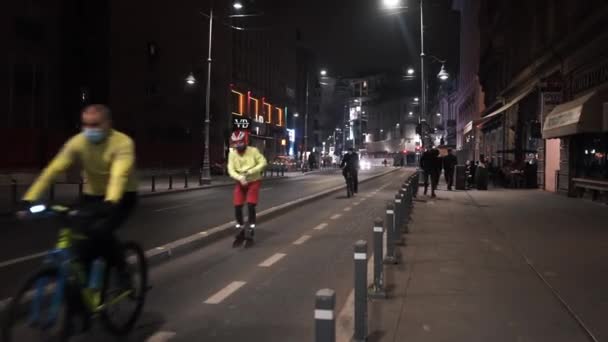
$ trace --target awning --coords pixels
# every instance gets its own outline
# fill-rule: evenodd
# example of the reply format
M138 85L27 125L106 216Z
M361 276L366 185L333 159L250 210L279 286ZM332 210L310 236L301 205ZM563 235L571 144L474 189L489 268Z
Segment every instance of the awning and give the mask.
M536 85L532 85L527 88L522 92L513 98L497 109L494 110L486 115L483 115L481 119L486 120L502 113L517 103L522 99L533 91L536 87Z
M548 114L544 122L543 129L543 139L555 138L582 133L593 133L597 132L608 131L608 128L604 122L604 102L608 102L608 87L602 87L579 97L569 102L557 106Z

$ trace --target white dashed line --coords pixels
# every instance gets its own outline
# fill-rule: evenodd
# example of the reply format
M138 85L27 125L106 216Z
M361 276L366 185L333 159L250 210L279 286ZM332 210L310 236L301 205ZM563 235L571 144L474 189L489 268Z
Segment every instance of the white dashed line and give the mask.
M339 219L342 215L343 214L336 214L330 217L331 220L335 220Z
M312 229L314 230L321 230L325 229L328 225L327 223L323 223L321 224L320 224L317 226Z
M346 212L350 211L353 209L351 207L347 207L343 210Z
M224 288L212 296L203 303L208 304L218 304L222 302L231 295L247 283L243 281L234 281Z
M258 265L260 267L269 267L271 266L286 256L286 254L280 253L276 253L276 254L267 259Z
M165 342L170 340L176 336L175 332L164 331L160 331L149 337L144 341L149 342Z
M309 235L304 235L294 242L292 243L295 245L301 245L310 239L312 237Z
M357 202L353 203L354 206L356 206L360 205L361 202Z

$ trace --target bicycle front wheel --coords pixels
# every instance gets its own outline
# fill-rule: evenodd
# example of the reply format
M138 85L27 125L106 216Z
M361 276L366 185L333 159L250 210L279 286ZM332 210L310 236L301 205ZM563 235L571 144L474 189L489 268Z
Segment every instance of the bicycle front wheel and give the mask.
M141 314L144 305L148 284L148 270L147 263L144 252L140 246L133 242L128 242L122 245L127 265L126 275L121 275L119 271L116 267L110 267L106 270L106 274L102 291L102 302L104 307L101 313L101 317L107 329L111 332L118 335L123 335L130 332Z
M49 341L67 341L69 337L69 316L65 296L67 285L59 285L66 279L61 277L59 269L55 267L48 267L37 272L28 278L16 295L11 300L8 306L2 328L2 342Z

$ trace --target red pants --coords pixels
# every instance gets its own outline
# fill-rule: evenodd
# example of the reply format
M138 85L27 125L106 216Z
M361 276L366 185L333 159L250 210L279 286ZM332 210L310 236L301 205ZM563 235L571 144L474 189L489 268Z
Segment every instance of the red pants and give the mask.
M233 196L233 202L234 206L241 206L245 204L245 200L249 204L257 204L261 185L261 181L260 180L251 182L244 186L239 183L236 184L234 189Z

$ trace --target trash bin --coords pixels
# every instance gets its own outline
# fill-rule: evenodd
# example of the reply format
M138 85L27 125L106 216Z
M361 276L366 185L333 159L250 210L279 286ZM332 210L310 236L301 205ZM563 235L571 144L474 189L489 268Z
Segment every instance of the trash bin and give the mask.
M457 165L455 168L455 189L458 190L466 190L466 166L464 165Z
M478 167L476 171L475 177L476 177L475 181L476 187L479 190L488 190L489 174L488 169L485 167Z

